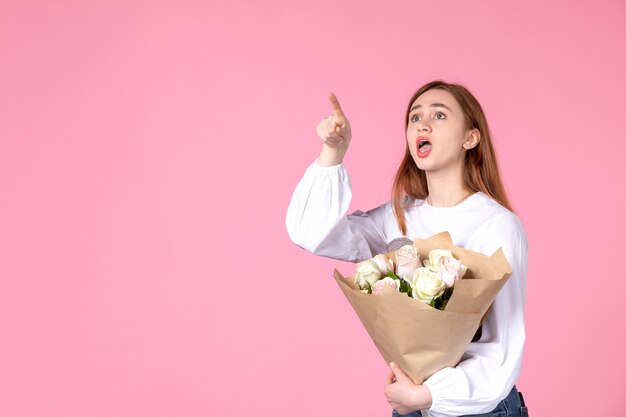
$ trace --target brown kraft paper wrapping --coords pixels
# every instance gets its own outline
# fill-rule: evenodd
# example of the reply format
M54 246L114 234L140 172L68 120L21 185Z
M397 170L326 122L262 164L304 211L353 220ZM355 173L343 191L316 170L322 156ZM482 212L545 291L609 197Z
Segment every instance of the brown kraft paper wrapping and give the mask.
M457 365L496 296L511 274L511 269L501 248L489 256L454 246L449 233L445 232L424 239L415 239L414 243L422 260L426 260L431 249L450 249L453 256L468 267L465 276L454 285L453 293L445 309L441 311L386 286L380 296L361 292L354 282L354 276L344 277L335 268L334 277L387 364L393 361L411 377L415 383L420 384L440 369ZM395 261L395 252L386 254Z

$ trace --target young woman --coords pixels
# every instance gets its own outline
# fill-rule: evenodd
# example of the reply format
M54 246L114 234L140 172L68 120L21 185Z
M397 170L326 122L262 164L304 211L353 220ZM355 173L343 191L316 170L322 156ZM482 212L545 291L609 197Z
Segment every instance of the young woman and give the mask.
M411 98L405 117L406 135L406 152L397 172L389 202L366 212L347 213L351 197L351 184L343 160L351 140L350 124L336 97L329 94L334 113L320 122L316 130L323 142L320 156L307 170L295 190L287 213L286 226L293 243L318 255L349 261L358 262L388 251L388 244L398 238L426 238L443 231L450 232L454 245L490 255L501 247L514 272L497 296L482 326L480 338L470 344L458 365L440 370L418 386L392 362L384 391L394 415L429 416L435 417L467 415L496 416L526 416L527 411L514 385L519 376L525 338L524 311L527 264L527 238L520 220L513 214L502 183L488 125L481 106L472 94L462 85L436 80L421 87Z

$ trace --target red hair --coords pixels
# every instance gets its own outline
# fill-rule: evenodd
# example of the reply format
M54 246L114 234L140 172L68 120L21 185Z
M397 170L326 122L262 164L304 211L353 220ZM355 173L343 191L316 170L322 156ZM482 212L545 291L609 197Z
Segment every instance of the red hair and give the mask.
M481 106L474 96L461 84L448 83L442 80L435 80L424 85L415 92L409 102L405 117L405 132L408 126L408 119L411 106L419 96L431 89L438 89L448 91L455 99L462 109L467 129L476 128L480 133L480 140L477 146L466 151L463 170L465 186L473 192L482 192L489 196L503 206L512 211L499 171L496 155L487 121ZM404 156L396 174L392 189L392 201L393 209L399 229L406 235L405 209L403 202L406 195L416 199L425 199L428 195L428 189L425 172L419 169L412 158L407 142Z

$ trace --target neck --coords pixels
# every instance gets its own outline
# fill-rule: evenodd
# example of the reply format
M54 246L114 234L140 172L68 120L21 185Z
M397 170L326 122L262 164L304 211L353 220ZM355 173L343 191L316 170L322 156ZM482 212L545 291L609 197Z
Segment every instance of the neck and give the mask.
M460 169L435 172L427 172L426 175L429 194L427 199L430 206L443 207L451 207L460 203L472 194L472 191L465 186L463 179L462 167Z

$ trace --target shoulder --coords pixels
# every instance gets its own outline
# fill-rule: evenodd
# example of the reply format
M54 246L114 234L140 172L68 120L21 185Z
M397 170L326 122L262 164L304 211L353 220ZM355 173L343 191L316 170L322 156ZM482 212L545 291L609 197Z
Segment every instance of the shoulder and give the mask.
M516 247L522 250L527 251L528 241L524 226L518 216L485 194L481 193L480 197L482 205L482 210L486 211L486 218L479 231L478 236L487 245L492 247L483 248L488 251L496 250L500 246Z
M503 227L513 227L523 230L523 226L517 215L487 195L479 191L477 198L481 211L486 212L489 221Z

